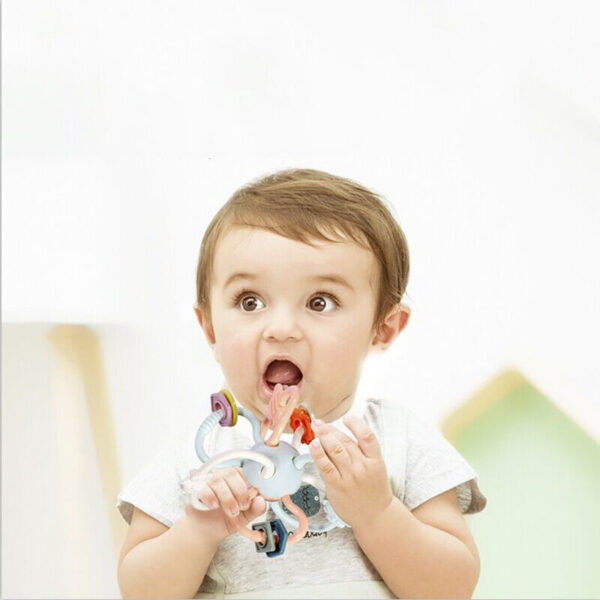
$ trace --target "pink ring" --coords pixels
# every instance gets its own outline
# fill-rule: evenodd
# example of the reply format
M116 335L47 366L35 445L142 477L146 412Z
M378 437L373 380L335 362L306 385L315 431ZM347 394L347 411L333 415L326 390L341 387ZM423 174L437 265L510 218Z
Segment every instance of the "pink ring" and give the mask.
M223 409L224 415L219 422L220 426L228 427L233 425L233 410L229 401L223 392L219 392L211 394L211 406L212 412L216 412L220 409Z

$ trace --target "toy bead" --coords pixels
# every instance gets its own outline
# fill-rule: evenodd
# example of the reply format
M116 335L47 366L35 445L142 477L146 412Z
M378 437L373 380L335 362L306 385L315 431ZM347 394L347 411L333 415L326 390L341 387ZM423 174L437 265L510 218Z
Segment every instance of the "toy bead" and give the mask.
M217 393L211 394L211 408L214 413L220 409L224 411L224 415L219 422L222 427L236 426L238 413L236 404L231 393L227 390L221 390Z
M293 412L290 418L290 426L294 432L299 426L303 427L304 432L301 439L301 443L305 444L309 444L315 437L314 433L311 428L311 416L304 408L296 408Z
M238 410L233 396L229 390L224 389L220 391L226 396L226 397L230 405L232 410L233 418L232 426L235 426L237 423L238 414Z
M265 535L265 541L262 545L259 542L255 542L256 549L258 553L276 551L276 544L271 525L273 524L270 522L260 522L252 525L252 529L255 530L262 531Z
M280 519L275 519L270 522L272 533L276 540L276 545L275 550L267 552L267 556L271 558L279 556L283 554L285 550L288 537L288 533L285 527Z

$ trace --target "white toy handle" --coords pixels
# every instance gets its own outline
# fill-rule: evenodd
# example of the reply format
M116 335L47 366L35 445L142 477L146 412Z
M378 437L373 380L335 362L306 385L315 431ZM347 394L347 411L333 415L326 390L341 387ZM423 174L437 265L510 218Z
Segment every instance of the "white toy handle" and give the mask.
M193 478L184 484L184 489L187 493L191 505L198 510L206 511L212 509L199 500L197 496L195 483L199 483L203 482L213 468L226 461L239 458L255 461L263 465L261 472L262 477L267 479L273 476L275 472L275 463L269 458L261 453L250 450L237 450L233 449L222 453L212 458L208 461L199 469L194 472Z

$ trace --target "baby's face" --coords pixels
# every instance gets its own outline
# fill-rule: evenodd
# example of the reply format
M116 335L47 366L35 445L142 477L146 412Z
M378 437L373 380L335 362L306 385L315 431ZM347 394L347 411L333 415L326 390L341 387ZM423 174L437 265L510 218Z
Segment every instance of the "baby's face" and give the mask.
M282 237L265 230L237 226L218 241L211 292L212 332L205 332L225 375L228 387L238 402L261 418L265 417L270 396L264 384L265 369L271 355L287 355L302 371L300 402L309 405L316 417L328 421L336 420L350 408L359 379L362 363L369 351L374 334L371 328L374 315L378 276L378 266L372 253L351 242L315 241L316 247ZM335 276L347 284L325 280L325 276Z

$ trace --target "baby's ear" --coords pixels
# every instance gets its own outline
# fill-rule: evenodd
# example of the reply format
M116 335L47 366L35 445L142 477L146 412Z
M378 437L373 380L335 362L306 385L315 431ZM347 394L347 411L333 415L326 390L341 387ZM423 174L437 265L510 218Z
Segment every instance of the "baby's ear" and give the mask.
M204 332L208 342L212 349L216 342L214 332L209 318L205 315L201 309L198 304L194 304L194 311L196 314L198 321Z
M388 314L384 322L379 329L373 340L371 345L383 351L387 349L398 335L406 326L410 317L411 309L407 306L403 304L397 304Z

